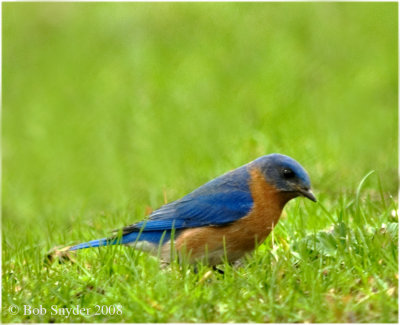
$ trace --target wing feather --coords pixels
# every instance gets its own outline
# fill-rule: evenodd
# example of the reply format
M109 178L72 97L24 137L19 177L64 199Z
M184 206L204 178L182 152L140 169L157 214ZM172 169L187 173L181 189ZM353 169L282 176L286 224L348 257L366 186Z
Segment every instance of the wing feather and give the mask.
M173 229L180 229L207 226L222 226L233 222L245 216L252 208L253 202L249 187L249 175L246 165L233 171L223 175L205 184L182 198L178 200L167 204L150 214L148 219L123 228L123 233L127 234L131 232L138 231L143 228L143 232Z

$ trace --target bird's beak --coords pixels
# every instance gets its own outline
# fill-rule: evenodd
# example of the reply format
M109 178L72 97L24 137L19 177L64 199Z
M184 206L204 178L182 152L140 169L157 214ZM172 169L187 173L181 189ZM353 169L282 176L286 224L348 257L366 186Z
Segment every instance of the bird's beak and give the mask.
M317 199L316 198L310 189L301 188L298 190L301 195L309 199L314 202L317 202Z

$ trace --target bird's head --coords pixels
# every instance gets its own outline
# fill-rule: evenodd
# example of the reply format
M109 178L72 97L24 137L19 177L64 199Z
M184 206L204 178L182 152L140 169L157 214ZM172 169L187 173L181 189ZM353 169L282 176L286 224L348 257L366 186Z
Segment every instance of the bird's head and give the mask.
M267 182L275 187L278 191L286 193L290 199L299 196L303 196L315 202L317 201L314 195L311 191L311 185L309 177L304 168L295 160L287 156L279 154L271 154L259 158L254 161L261 170Z

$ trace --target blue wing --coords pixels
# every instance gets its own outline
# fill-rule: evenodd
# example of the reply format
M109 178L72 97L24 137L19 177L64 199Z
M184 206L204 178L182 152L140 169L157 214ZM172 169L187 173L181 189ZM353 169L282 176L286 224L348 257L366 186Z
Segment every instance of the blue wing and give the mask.
M180 199L165 205L151 214L147 220L128 226L123 229L123 234L128 234L132 232L136 232L143 228L143 232L152 231L157 231L173 229L180 229L213 225L219 226L231 223L245 216L252 208L253 202L249 187L249 180L250 176L246 165L221 176L207 183Z

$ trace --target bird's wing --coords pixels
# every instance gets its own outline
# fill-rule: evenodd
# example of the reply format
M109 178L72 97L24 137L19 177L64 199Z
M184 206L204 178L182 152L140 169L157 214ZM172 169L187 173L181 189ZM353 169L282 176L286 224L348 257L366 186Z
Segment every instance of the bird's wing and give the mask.
M249 179L249 175L244 165L243 167L221 176L207 183L179 200L167 204L152 213L147 220L128 226L123 229L124 234L143 229L142 231L152 231L174 229L180 229L205 226L219 226L228 224L237 220L245 216L252 209L253 202L248 183Z

